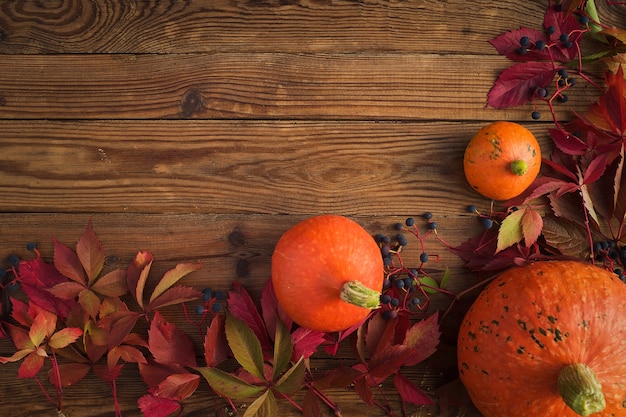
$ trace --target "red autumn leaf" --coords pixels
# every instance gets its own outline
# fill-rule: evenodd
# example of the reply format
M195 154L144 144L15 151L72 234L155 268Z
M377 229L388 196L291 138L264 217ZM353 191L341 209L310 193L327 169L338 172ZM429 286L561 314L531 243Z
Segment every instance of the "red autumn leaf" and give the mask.
M223 315L217 315L212 318L211 324L207 328L207 332L203 342L204 350L204 354L205 362L207 367L215 367L227 358L229 350L228 344L224 335L224 323L225 319Z
M185 373L186 371L184 367L178 364L161 364L150 360L146 363L139 363L138 366L140 374L143 380L151 389L155 388L170 375L180 373Z
M170 270L165 273L151 294L149 301L150 304L158 297L174 285L181 279L192 272L199 270L203 265L200 263L182 263L175 266L175 268Z
M589 149L589 145L579 138L574 135L566 133L564 130L552 128L549 131L551 137L556 147L565 153L571 155L584 155Z
M405 365L412 366L421 362L433 354L438 346L441 333L439 330L438 318L438 314L434 313L427 318L412 325L410 329L406 333L403 345L410 349L404 363Z
M145 363L147 362L143 354L140 350L133 346L127 345L120 345L112 348L107 354L107 363L109 367L116 365L120 359L128 363Z
M589 184L593 183L599 179L604 173L608 165L611 162L606 159L612 156L605 153L597 156L591 161L585 170L583 178L583 184Z
M582 35L580 28L580 24L577 18L573 15L563 11L559 11L554 8L548 8L544 16L544 28L552 27L554 31L550 36L550 40L556 44L550 50L552 57L555 61L566 62L573 60L578 54L578 48L576 47L580 42ZM570 42L574 45L569 48L558 40L562 34L568 34Z
M540 214L536 211L529 207L524 209L524 213L521 220L522 235L524 239L524 245L529 246L536 242L543 228L543 220Z
M373 405L373 394L371 389L365 377L357 379L354 383L354 391L358 394L362 401L369 405Z
M32 324L33 318L29 313L29 305L18 299L12 297L10 298L12 309L11 316L20 324L28 328Z
M190 287L180 285L169 289L151 302L149 304L146 308L147 311L154 311L163 307L192 301L202 297L202 293L199 291Z
M188 373L176 374L172 374L167 377L153 389L152 393L156 396L162 398L166 398L178 400L183 400L191 396L195 392L199 385L200 381L200 375L194 374L187 372Z
M263 350L271 350L272 346L269 339L263 320L257 309L256 305L242 284L236 281L233 284L233 290L229 291L229 296L227 301L228 305L228 309L232 316L244 322L254 333L259 340Z
M76 253L84 270L85 270L87 274L88 282L91 282L99 275L103 268L105 259L104 254L104 250L99 240L92 229L92 222L89 220L87 227L77 244L76 249Z
M58 365L58 369L61 380L61 386L66 387L73 385L82 380L89 372L91 368L91 364L85 363L63 363ZM57 377L52 368L47 373L48 380L54 385L56 385Z
M173 323L169 323L162 318L161 314L157 311L151 323L150 328L148 333L149 337L148 342L150 350L157 362L165 364L174 363L184 366L196 367L196 359L193 342L186 334L178 329Z
M381 383L385 379L399 370L405 363L412 351L412 349L406 345L400 344L396 345L386 345L370 359L368 373L371 377L376 379L375 384Z
M48 289L60 283L67 281L67 277L61 274L53 264L47 263L39 257L32 260L21 261L19 267L19 281L23 291L27 296L30 303L35 304L64 318L67 316L70 310L75 303L75 300L63 300L48 292Z
M34 346L38 346L42 344L44 340L53 334L56 328L57 318L55 314L48 312L44 310L40 310L35 316L29 330L29 337Z
M54 265L59 272L68 278L85 286L86 284L85 276L83 267L76 253L66 246L55 239L53 239L54 249Z
M111 367L107 365L94 365L92 369L98 378L105 382L111 382L117 380L121 373L122 367L123 369L123 364L122 364Z
M166 398L160 398L151 394L147 394L138 399L138 403L139 407L145 417L166 417L176 412L181 408L181 404L177 401Z
M318 347L325 341L325 333L305 328L299 327L291 335L291 339L293 347L291 358L292 361L296 362L299 358L303 357L306 359L312 356L316 352Z
M541 50L537 50L532 48L528 49L524 54L519 54L520 44L520 39L525 36L529 39L531 46L537 41L542 41L547 43L543 32L530 28L522 27L518 29L505 32L488 41L496 48L498 53L505 56L509 59L522 62L531 61L546 61L551 59L547 47Z
M402 400L416 405L430 405L434 404L433 399L429 396L422 390L415 386L410 380L400 373L396 373L394 377L394 385L400 396Z
M126 270L118 269L110 272L99 278L91 287L92 290L104 296L111 297L119 297L128 292L128 288L126 278Z
M261 303L261 309L264 323L270 337L273 338L276 333L276 324L277 320L281 320L287 329L291 330L293 323L292 319L287 314L278 302L273 287L272 280L268 279L262 291L260 303Z
M108 314L98 322L99 328L106 330L108 334L107 340L109 349L119 345L125 341L135 325L141 314L133 311L124 310Z
M522 63L517 63L508 68L504 69L499 75L488 93L487 102L489 106L499 109L522 105L531 101L537 87L545 87L554 79L555 70L551 62L524 62Z
M385 319L380 311L377 311L368 322L365 334L365 343L369 357L373 356L388 344L392 343L395 333L395 328L397 321L397 317L392 319Z
M129 266L127 270L127 278L128 288L140 307L143 308L143 293L148 276L154 257L150 252L143 251L138 253L133 261Z
M57 284L53 287L48 289L50 293L59 298L66 300L73 300L86 288L81 284L74 281L68 281Z
M33 352L24 358L24 359L18 370L18 378L34 378L41 369L44 363L44 357L36 353L38 352Z
M101 300L92 290L84 288L79 294L78 297L78 302L89 316L95 319L100 309Z
M620 65L616 74L607 71L606 76L607 91L600 99L600 103L605 109L607 117L615 133L622 136L626 134L626 91L624 75L622 66Z

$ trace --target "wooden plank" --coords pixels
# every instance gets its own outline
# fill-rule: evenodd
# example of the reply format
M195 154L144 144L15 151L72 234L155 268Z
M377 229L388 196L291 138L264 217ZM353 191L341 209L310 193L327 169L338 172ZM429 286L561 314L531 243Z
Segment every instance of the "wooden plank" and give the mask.
M362 54L348 55L326 54L304 55L298 54L227 54L159 55L88 55L32 56L9 55L0 60L0 119L90 119L113 118L127 119L164 118L260 119L457 120L530 120L531 106L503 111L485 107L486 96L498 73L510 64L505 58L489 56L417 54ZM581 81L572 90L566 113L559 112L560 117L569 117L572 111L583 111L598 91Z
M446 215L462 211L466 205L483 200L465 182L462 166L462 157L467 142L483 123L430 122L426 123L201 121L103 121L81 122L29 121L2 121L0 127L3 133L0 139L0 176L0 212L95 212L301 214L333 212L349 215L405 215L434 210ZM528 125L545 144L547 136L546 124L533 123Z
M468 1L456 0L439 3L430 3L428 7L417 1L390 2L381 0L356 1L346 0L335 1L323 0L279 1L240 0L146 1L139 2L128 0L102 3L83 0L48 2L27 0L18 2L3 2L0 12L0 54L78 53L168 53L209 52L355 52L390 51L449 53L468 53L467 45L472 44L471 52L490 54L496 52L485 40L497 35L499 31L522 25L529 21L541 22L545 5L543 1L525 2L524 11L513 16L506 3L490 8L479 0ZM450 42L451 38L463 38L465 42Z
M127 0L101 3L88 0L49 2L23 0L2 2L0 10L0 54L80 53L151 53L228 52L367 52L390 51L433 53L458 53L495 54L495 50L486 41L507 30L525 26L540 29L546 5L544 0L525 1L522 9L507 2L488 4L481 0L434 2L409 1L393 2L382 0L353 1L349 0L251 0L135 1ZM626 8L607 5L605 1L597 1L597 6L605 24L616 26L626 20Z
M70 247L74 246L90 218L105 249L107 269L125 268L138 250L149 250L156 256L146 290L151 291L158 277L177 263L187 261L202 261L204 265L202 269L180 280L182 284L202 288L226 290L235 279L242 282L255 300L259 300L261 290L269 275L271 253L276 241L287 228L301 220L304 216L190 214L182 215L158 214L101 214L97 213L63 214L8 213L0 215L0 232L3 237L0 255L16 254L24 259L35 256L24 249L24 239L34 241L45 260L51 260L53 251L51 236ZM0 388L5 394L0 401L0 411L11 416L54 415L33 380L15 380L17 365L1 365L4 378L0 378ZM112 397L105 384L91 376L66 390L64 396L65 411L68 416L109 416L113 409ZM432 391L455 378L453 347L443 342L439 352L422 366L406 368L406 375L425 390ZM431 237L426 240L428 250L441 256L440 262L433 262L430 271L440 277L447 266L453 274L449 289L457 293L476 282L476 277L461 269L458 259L449 253L444 246ZM128 365L119 382L118 390L124 415L138 416L135 401L146 391L133 365ZM456 236L474 234L480 226L468 213L443 216L434 213L441 226L441 237L449 230ZM329 391L332 398L339 403L346 415L361 415L369 409L349 389ZM205 415L210 410L215 410L215 401L204 386L185 405L185 415ZM372 233L394 233L392 225L403 217L359 216L353 218ZM333 368L341 359L346 364L355 361L349 350L342 350L337 358L317 354L311 364L315 373ZM177 306L163 310L166 318L174 322L189 335L196 335L193 326L186 324L182 310ZM406 263L417 262L421 248L411 240L404 257ZM431 416L437 408L408 407L413 417ZM386 384L390 403L396 410L400 409L399 399L391 386ZM289 416L298 414L285 402L281 402L281 415ZM432 305L433 310L447 308L449 299L439 298ZM0 342L0 354L7 355L12 347L6 339ZM27 395L32 406L26 415L21 408ZM194 340L200 357L200 339ZM425 226L418 221L421 230L425 233Z

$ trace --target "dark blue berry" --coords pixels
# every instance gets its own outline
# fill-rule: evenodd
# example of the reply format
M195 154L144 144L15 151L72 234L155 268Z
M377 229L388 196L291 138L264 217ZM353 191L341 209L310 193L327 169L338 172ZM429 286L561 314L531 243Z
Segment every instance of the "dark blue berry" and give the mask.
M550 35L555 33L555 27L553 26L548 26L546 29L546 33Z
M387 244L391 243L391 238L388 236L384 236L382 240L382 243Z
M544 49L546 45L544 40L537 40L535 44L535 49L540 51Z
M527 53L527 48L523 47L519 47L517 50L517 52L519 55L523 55Z
M477 207L474 205L469 205L467 208L467 210L468 212L473 214L477 212Z
M20 259L17 255L14 254L9 256L8 260L11 265L14 266L14 267L19 265Z
M394 229L397 230L402 230L403 228L403 224L398 222L394 224Z
M415 297L411 299L411 304L412 304L416 306L420 304L420 299L416 297Z
M34 242L29 242L26 244L26 248L28 251L32 251L36 249L37 247L36 243Z
M415 219L411 217L410 217L405 220L406 227L412 227L415 223Z
M213 312L218 313L222 310L222 304L218 303L213 303L211 307Z
M438 229L437 228L437 223L435 222L431 222L428 224L428 228L432 230Z
M565 87L567 83L565 79L559 79L558 81L558 85L560 88Z
M398 298L394 298L390 300L390 302L391 306L395 307L399 306L400 302Z
M564 103L568 101L568 99L569 99L567 94L563 94L559 95L558 98L557 98L559 102Z
M572 86L576 85L576 80L573 78L569 77L567 81L570 86Z
M531 114L532 119L537 120L539 120L541 117L541 113L538 111L533 111Z
M197 305L195 309L196 314L201 315L203 315L205 311L203 306L201 305Z
M563 78L567 78L568 76L567 70L564 68L562 68L558 70L557 74Z
M493 220L489 218L481 218L481 223L484 229L491 229L493 225Z
M7 289L10 292L14 292L18 290L19 288L19 284L17 281L13 281L8 284Z
M562 43L567 43L569 40L569 34L565 33L562 33L559 37L559 41Z
M413 284L414 281L412 277L408 277L403 279L404 283L404 287L407 288L411 288Z
M423 218L428 221L429 220L431 220L433 216L432 212L426 212L423 214Z
M381 248L381 254L384 256L389 256L390 254L391 249L390 249L389 245L383 245Z
M402 234L400 233L396 235L396 239L399 245L403 246L407 246L408 245L408 241L406 237Z
M429 257L428 253L424 252L420 254L420 261L423 263L428 262Z
M207 293L203 293L203 301L208 302L211 298L211 293L209 292Z
M582 15L584 16L581 16L579 21L581 25L586 26L589 22L590 20L588 16Z
M570 47L571 49L574 45L575 44L571 41L567 41L569 42L564 43L564 46L569 49Z
M526 36L522 36L520 39L520 45L523 47L528 47L530 44L530 39Z
M388 289L392 286L391 281L389 278L385 278L383 282L383 289Z
M545 88L541 87L536 89L536 93L538 97L543 98L547 97L548 93L548 90Z
M226 298L224 293L221 291L215 291L214 293L214 297L218 300L224 300Z
M385 267L389 266L391 265L393 261L391 257L389 256L384 256L383 259L383 263Z
M380 296L380 303L383 304L388 304L391 302L392 298L392 297L387 294L384 294Z
M378 243L382 243L383 239L384 239L385 235L381 233L374 235L375 242L376 241Z
M398 280L394 283L396 287L396 288L402 290L400 289L404 289L405 285L404 281L402 280Z
M609 249L609 242L607 241L601 241L600 243L601 249L605 250Z

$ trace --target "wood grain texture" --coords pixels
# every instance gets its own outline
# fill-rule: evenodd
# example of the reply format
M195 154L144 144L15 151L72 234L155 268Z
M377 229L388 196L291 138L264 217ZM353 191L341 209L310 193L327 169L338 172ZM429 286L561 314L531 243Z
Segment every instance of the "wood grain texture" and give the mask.
M503 111L485 107L486 95L498 72L509 63L502 57L482 57L478 59L470 55L394 54L287 54L229 53L225 54L139 55L89 55L33 56L9 55L0 60L0 119L151 119L162 118L265 119L442 120L530 120L531 106ZM583 111L591 98L598 94L587 84L582 82L572 90L566 112L560 112L559 117L569 117L572 111Z
M0 192L3 196L1 211L108 212L173 212L296 214L312 214L322 212L368 215L386 215L413 214L429 210L440 211L444 214L457 213L473 202L482 200L467 186L462 169L462 156L465 146L480 124L476 123L273 122L211 121L180 122L168 121L62 122L40 121L0 121L3 134L0 138ZM530 124L538 137L546 140L545 124Z

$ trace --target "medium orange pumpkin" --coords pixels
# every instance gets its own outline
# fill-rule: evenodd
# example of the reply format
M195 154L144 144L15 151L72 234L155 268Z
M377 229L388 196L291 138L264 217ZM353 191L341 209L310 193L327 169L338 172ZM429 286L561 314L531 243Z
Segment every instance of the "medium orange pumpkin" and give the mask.
M467 180L473 189L484 196L494 200L506 200L516 197L526 190L538 175L541 163L541 152L540 147L532 132L517 123L504 121L499 121L488 124L478 131L467 145L464 155L464 172Z
M279 239L272 256L272 283L278 302L292 319L300 325L315 330L330 332L344 330L364 319L372 309L378 306L384 278L384 268L380 249L372 236L357 223L345 217L337 215L320 215L306 219L292 227Z
M462 321L458 341L458 362L460 377L476 407L487 417L572 417L588 415L603 417L626 416L626 285L613 273L589 264L572 261L544 261L508 270L488 285L478 297Z

